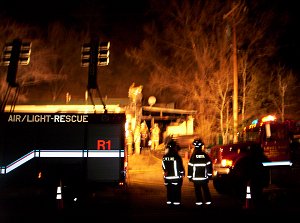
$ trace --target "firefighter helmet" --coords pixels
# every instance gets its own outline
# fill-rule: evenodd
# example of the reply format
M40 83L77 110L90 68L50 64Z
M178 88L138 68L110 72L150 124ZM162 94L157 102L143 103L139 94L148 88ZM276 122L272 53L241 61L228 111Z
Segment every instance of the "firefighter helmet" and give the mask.
M175 140L171 139L167 144L167 148L170 149L176 149L177 147L177 142L176 144Z
M193 144L195 148L202 148L202 147L204 144L202 140L197 138L198 139L194 139Z

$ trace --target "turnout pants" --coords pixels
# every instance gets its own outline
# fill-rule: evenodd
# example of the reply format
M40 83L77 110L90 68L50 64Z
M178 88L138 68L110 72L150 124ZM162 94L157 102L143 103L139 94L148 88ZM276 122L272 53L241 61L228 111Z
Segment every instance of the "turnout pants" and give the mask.
M181 203L181 196L182 180L174 182L170 182L166 185L167 193L167 204L170 205L180 205Z
M200 182L202 183L196 182L194 184L195 193L196 199L196 203L201 205L201 204L209 202L210 204L211 200L211 194L208 185L208 181L204 181L206 182Z

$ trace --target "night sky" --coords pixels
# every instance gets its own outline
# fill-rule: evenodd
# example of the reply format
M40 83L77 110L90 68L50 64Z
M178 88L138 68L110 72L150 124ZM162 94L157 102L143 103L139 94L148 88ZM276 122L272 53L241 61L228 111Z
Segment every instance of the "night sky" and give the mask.
M281 0L278 0L279 4L278 3L277 9L282 11L284 10L286 14L285 15L287 22L287 24L284 28L284 33L281 39L281 43L279 52L282 59L287 65L288 66L292 68L298 73L298 77L300 77L300 65L299 61L300 55L300 34L298 28L299 30L300 24L300 18L299 7L295 4L298 2L290 0L285 1Z
M141 22L144 12L147 7L147 1L141 1L129 0L125 1L113 0L74 0L70 1L64 0L39 1L35 0L21 1L23 0L11 0L9 1L1 2L0 12L12 17L20 21L28 23L45 25L49 22L58 21L65 23L87 19L88 17L92 17L96 19L103 20L112 25L117 22L121 22L125 23L129 21L137 23ZM95 22L101 22L100 20Z
M1 2L0 11L3 14L13 18L20 22L37 25L43 28L47 28L47 24L55 22L59 22L63 24L67 27L78 29L83 26L86 26L87 23L93 26L97 25L97 30L101 30L101 34L105 35L108 38L123 39L122 35L125 31L126 35L133 33L138 34L142 33L141 31L137 31L138 29L142 30L142 24L144 20L144 13L147 7L146 1L141 1L129 0L125 1L113 0L70 0L58 0L44 1L30 0L26 1L18 0L8 0L10 1ZM131 35L135 38L138 36ZM138 40L134 40L135 44Z
M121 1L117 0L73 0L69 1L65 0L37 1L30 0L26 1L22 0L2 0L0 7L1 14L10 16L20 21L44 27L50 22L59 21L76 27L83 21L92 21L101 24L103 33L108 37L113 36L117 38L124 38L124 31L128 35L130 34L135 40L131 40L131 44L136 44L142 33L142 24L147 20L145 13L149 8L147 0L142 0L138 1L134 0ZM276 7L276 10L281 10L286 12L286 16L287 24L284 28L284 34L281 39L280 50L280 56L285 63L299 73L300 71L300 66L297 59L300 58L300 49L299 45L300 35L298 30L299 26L300 16L298 11L297 2L292 0L272 0L266 2L271 7ZM137 47L136 45L132 47Z
M68 29L74 29L80 31L87 31L87 27L91 31L96 31L100 41L110 40L111 44L110 66L106 69L111 79L120 78L120 72L123 76L132 75L122 83L122 88L117 92L111 90L112 85L117 85L110 80L110 84L101 84L105 96L107 94L111 97L127 97L127 90L134 80L143 85L145 77L139 76L140 80L131 74L136 72L131 68L125 55L125 50L139 46L143 34L142 27L146 18L144 14L147 9L147 1L143 1L129 0L125 1L113 0L106 1L100 0L74 0L70 1L64 0L40 1L27 0L29 1L15 0L5 1L0 0L0 16L11 18L19 23L23 23L37 26L47 32L48 24L59 22ZM74 92L74 89L70 89L73 96L77 95L82 96L82 92ZM105 68L101 67L101 72ZM35 88L31 88L31 93ZM80 60L80 55L77 56Z

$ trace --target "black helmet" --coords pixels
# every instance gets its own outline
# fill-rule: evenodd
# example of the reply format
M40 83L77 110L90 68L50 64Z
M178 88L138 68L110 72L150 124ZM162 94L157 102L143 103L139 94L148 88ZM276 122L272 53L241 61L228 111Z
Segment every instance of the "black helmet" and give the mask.
M194 139L193 144L195 148L202 148L202 147L204 144L202 140L200 139Z
M172 149L173 149L177 148L177 144L172 138L167 144L167 148Z

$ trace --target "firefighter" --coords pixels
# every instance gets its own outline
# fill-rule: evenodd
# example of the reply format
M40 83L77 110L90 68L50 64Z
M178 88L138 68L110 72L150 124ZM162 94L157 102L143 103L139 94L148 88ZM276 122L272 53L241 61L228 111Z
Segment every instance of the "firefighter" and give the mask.
M151 150L155 150L158 149L160 137L160 129L158 125L158 123L155 123L153 128L151 128Z
M141 152L141 138L140 129L140 125L138 125L135 127L134 134L134 153L136 154L140 154Z
M248 170L243 173L248 177L247 182L251 189L251 195L252 203L255 208L259 208L263 201L263 193L264 187L267 187L269 183L270 175L269 176L270 171L268 167L263 167L263 162L267 162L268 158L264 155L264 153L263 149L260 144L253 144L252 146L250 156L248 157L249 161L250 162L245 162Z
M164 174L164 185L166 186L167 192L167 205L170 207L179 207L181 204L181 192L183 180L185 173L182 158L178 153L178 151L180 148L174 140L170 140L167 144L165 156L164 154L162 161L162 166Z
M146 148L148 144L149 134L149 130L147 125L145 121L144 120L141 124L141 143L142 149L145 149Z
M131 127L131 123L129 123L128 128L126 132L126 138L127 150L129 155L133 155L134 152L133 149L134 135Z
M190 181L194 183L194 187L196 199L195 205L200 206L204 204L206 205L210 205L212 201L211 199L211 195L208 184L212 176L212 163L210 158L206 152L204 150L204 144L202 140L200 139L194 139L193 143L194 149L192 154L188 163L188 172L187 177Z

